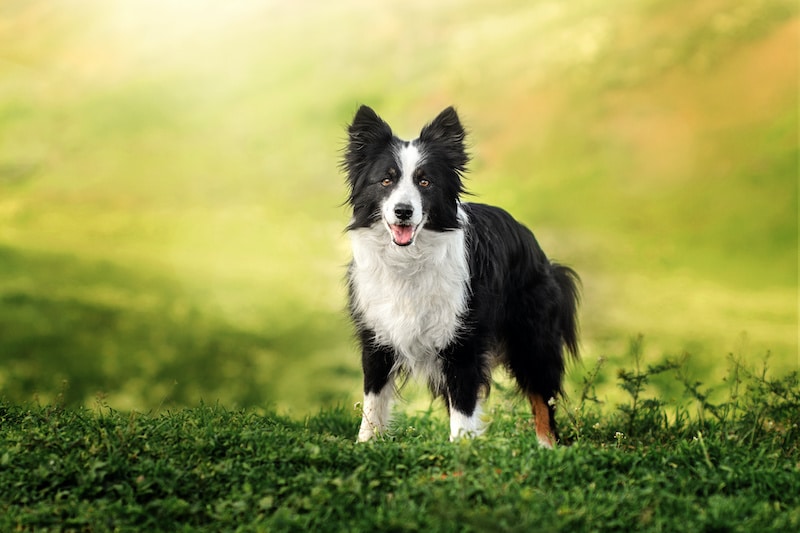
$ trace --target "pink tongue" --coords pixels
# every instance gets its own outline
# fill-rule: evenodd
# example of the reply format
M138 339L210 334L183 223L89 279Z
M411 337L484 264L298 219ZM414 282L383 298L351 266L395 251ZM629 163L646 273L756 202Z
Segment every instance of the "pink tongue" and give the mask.
M412 241L413 237L413 227L409 225L391 225L390 227L392 234L394 242L398 245L403 246L409 245Z

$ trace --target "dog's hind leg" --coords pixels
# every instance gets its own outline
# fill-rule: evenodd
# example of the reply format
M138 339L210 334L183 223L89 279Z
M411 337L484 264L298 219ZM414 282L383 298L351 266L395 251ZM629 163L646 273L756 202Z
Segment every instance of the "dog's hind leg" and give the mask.
M540 445L545 448L552 449L557 441L557 432L555 424L554 412L554 408L549 400L546 401L541 394L533 393L528 395L532 410L537 438Z
M577 277L572 271L558 266L554 274L544 275L539 279L531 281L525 290L517 292L509 299L505 331L506 365L518 384L519 389L530 401L538 441L543 447L552 448L558 439L554 414L554 401L562 392L562 386L565 369L565 351L575 355L577 351L577 321L575 315L577 304Z
M544 321L540 319L520 324L508 338L506 352L507 358L506 365L515 379L520 390L530 402L537 439L544 448L553 448L558 438L555 419L555 399L561 393L564 368L563 352L557 333L540 326Z

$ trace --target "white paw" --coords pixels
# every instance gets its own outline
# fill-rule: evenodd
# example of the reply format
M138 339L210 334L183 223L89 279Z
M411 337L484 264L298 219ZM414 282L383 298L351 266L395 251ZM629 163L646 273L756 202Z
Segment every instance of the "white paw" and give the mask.
M451 407L450 416L450 442L463 438L470 439L479 436L484 432L485 427L481 419L482 411L479 403L472 414L468 415Z
M391 401L393 394L393 389L391 385L387 385L377 394L371 393L365 394L362 410L362 420L357 439L357 442L365 442L384 432L388 426L390 420L391 408Z

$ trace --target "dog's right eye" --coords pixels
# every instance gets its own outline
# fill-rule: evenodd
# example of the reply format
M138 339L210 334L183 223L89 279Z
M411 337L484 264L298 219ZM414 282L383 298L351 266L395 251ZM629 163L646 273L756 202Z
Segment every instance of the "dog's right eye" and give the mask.
M393 182L393 180L389 178L385 178L381 181L381 185L385 187L386 187L390 186Z

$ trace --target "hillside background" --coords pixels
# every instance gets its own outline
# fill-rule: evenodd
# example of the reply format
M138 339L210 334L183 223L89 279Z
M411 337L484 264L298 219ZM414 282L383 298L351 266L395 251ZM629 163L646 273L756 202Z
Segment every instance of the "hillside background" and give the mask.
M800 24L795 1L466 1L379 3L365 1L33 0L0 3L0 400L94 405L98 400L118 409L155 410L204 402L305 414L338 403L350 405L360 397L360 361L346 320L343 276L348 253L344 182L338 167L346 125L359 104L370 104L406 139L447 105L455 105L469 130L472 161L468 185L476 200L501 205L534 230L549 255L574 267L583 276L582 351L586 369L602 356L611 366L598 380L598 393L613 402L615 367L631 365L631 339L643 334L645 362L687 355L694 377L708 384L721 382L730 355L756 367L765 359L776 375L798 369L798 55ZM570 374L570 389L580 383L585 368L576 364Z

